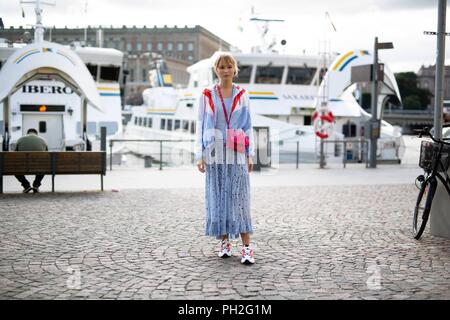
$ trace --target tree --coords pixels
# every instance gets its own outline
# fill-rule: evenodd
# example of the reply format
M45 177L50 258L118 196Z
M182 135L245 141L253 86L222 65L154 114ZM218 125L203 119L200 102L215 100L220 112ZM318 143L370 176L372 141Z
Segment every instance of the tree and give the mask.
M417 109L422 109L423 105L421 105L420 98L416 95L409 95L405 97L403 101L403 106L404 104L405 109L414 109L419 110Z
M417 87L418 79L417 75L413 72L402 72L400 73L396 73L395 76L403 102L403 108L406 109L425 110L430 103L433 94L428 90Z

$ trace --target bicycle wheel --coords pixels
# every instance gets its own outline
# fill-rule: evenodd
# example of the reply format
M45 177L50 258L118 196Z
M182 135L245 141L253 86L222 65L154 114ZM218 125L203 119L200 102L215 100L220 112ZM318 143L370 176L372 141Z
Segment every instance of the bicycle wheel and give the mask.
M416 203L413 219L413 232L414 238L418 240L421 236L424 231L426 225L430 214L432 201L436 190L437 180L433 177L422 183L418 197Z

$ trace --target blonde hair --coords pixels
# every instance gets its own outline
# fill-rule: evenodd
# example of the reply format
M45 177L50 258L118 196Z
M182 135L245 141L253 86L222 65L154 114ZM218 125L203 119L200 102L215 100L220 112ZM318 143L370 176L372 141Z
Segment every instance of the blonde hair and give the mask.
M221 53L217 58L214 63L214 70L217 72L220 62L223 61L230 64L235 68L235 72L234 76L237 76L239 71L236 59L229 53L225 52L223 53Z

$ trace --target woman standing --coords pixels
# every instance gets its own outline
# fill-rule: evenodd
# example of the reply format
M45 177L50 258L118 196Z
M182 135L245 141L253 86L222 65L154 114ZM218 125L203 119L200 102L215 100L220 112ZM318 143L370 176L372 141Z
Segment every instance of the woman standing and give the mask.
M223 258L231 256L231 246L229 239L238 238L240 233L243 245L241 263L250 264L254 263L253 251L250 247L250 236L253 232L250 210L250 192L249 173L253 168L252 158L254 151L253 135L249 105L249 97L246 91L233 83L233 79L238 73L237 63L233 56L227 53L219 55L214 64L214 70L220 82L211 88L204 90L199 103L196 140L196 156L198 171L206 173L205 196L206 211L205 216L205 234L222 240L218 256Z

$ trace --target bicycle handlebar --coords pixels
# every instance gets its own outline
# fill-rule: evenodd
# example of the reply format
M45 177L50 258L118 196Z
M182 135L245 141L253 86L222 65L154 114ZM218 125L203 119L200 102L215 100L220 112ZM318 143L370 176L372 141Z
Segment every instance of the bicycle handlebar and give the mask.
M435 142L438 143L447 144L445 145L450 145L450 142L446 142L445 140L450 140L450 138L447 138L437 139L431 134L429 129L428 127L424 127L419 133L419 138L422 138L423 135L428 136Z

